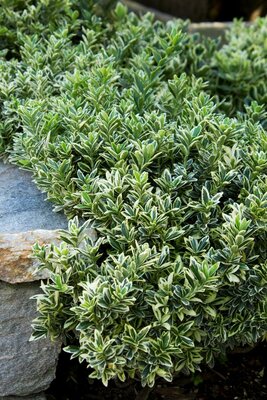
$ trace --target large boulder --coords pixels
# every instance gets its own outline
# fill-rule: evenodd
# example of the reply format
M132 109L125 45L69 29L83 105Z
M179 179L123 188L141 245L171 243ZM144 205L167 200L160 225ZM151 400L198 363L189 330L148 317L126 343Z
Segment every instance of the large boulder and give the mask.
M28 400L45 400L44 394L37 394L48 388L55 375L58 356L61 346L60 340L52 344L49 340L29 341L32 329L31 324L36 315L36 301L29 299L40 291L40 279L48 277L46 272L38 276L34 274L35 264L31 256L31 248L35 242L46 243L57 240L59 228L67 228L67 222L64 215L53 213L51 204L44 202L44 195L38 191L32 182L30 173L20 170L13 166L0 163L0 314L0 399L19 400L20 396Z
M32 180L31 174L27 171L23 171L12 165L0 162L0 233L9 233L29 231L38 229L47 230L52 230L67 227L66 218L60 213L53 213L52 208L52 204L45 201L45 195L38 190Z
M0 396L0 400L45 400L47 399L44 393L39 393L41 394L34 394L29 396L23 397L12 396L4 397Z
M12 285L0 281L0 347L1 351L0 356L0 396L16 395L17 396L25 396L33 393L37 393L48 388L55 375L57 360L61 345L60 341L53 343L47 340L29 341L31 334L31 323L36 314L36 309L35 302L29 298L39 292L39 282Z

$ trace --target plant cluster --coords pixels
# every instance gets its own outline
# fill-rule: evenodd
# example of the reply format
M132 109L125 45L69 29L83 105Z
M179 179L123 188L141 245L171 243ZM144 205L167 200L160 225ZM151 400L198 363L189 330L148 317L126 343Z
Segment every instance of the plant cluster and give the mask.
M156 378L161 377L169 381L178 372L194 372L203 364L213 365L215 356L235 346L255 343L265 334L267 323L267 266L266 262L267 182L267 149L264 69L267 20L261 19L255 26L247 28L238 22L229 35L227 43L219 49L217 42L186 34L186 22L174 21L164 24L154 20L150 13L140 19L120 4L106 17L89 7L78 17L77 4L68 5L76 13L71 23L56 25L45 33L20 32L19 56L8 59L4 52L0 63L1 73L0 90L1 111L0 132L2 150L9 154L9 159L24 168L30 169L38 186L55 205L55 211L63 210L71 220L60 245L35 246L35 254L42 268L50 269L51 279L42 285L43 293L37 296L39 315L34 322L34 338L48 336L54 339L60 336L70 345L66 349L93 369L91 377L101 379L105 385L111 378L139 378L143 385L153 386ZM248 63L253 81L239 69L238 62ZM80 227L78 217L86 221ZM39 1L36 7L50 2ZM227 94L227 102L221 101Z
M266 106L267 100L267 93L266 89L267 73L266 63L267 57L267 25L265 19L259 19L254 23L246 28L241 21L236 21L231 30L226 33L226 43L220 48L215 51L211 59L210 69L208 78L211 83L212 92L218 95L220 99L225 100L224 109L228 114L233 114L238 110L245 111L244 106L249 104L254 100Z

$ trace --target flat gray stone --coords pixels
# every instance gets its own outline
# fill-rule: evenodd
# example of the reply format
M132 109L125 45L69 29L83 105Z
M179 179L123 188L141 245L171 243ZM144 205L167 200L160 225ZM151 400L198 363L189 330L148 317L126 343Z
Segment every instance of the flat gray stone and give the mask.
M0 396L0 400L45 400L48 398L44 395L46 394L39 393L41 394L34 394L30 396L22 396L24 397L18 396L12 396L4 397Z
M31 342L29 341L32 331L31 324L36 315L36 300L29 300L32 296L40 292L40 280L49 277L48 271L44 271L40 274L35 274L36 260L32 259L32 247L36 241L40 244L55 243L59 240L59 229L66 229L68 224L65 216L61 213L53 213L52 204L44 201L46 196L40 192L32 181L31 173L19 169L15 166L0 162L0 400L45 400L44 394L34 395L44 391L49 387L55 376L58 357L61 347L61 341L51 342L45 339ZM95 238L94 231L88 227L88 234Z
M11 285L0 281L0 383L0 397L11 396L28 396L33 393L39 393L47 389L55 376L58 355L61 347L60 341L53 343L46 339L28 342L32 331L31 325L32 321L36 316L36 301L29 298L40 291L38 282ZM31 399L38 400L43 400L45 397L38 397L31 397Z
M189 28L188 29L189 33L199 33L205 36L212 38L222 37L223 38L227 30L231 28L233 24L231 23L233 22L202 22L198 23L193 23L189 24Z
M57 213L53 212L51 203L45 201L45 195L38 190L36 186L32 181L32 177L30 172L21 170L13 165L0 162L0 232L5 233L11 233L29 231L37 229L47 229L49 230L67 228L67 220L63 213Z
M224 43L224 36L226 31L232 27L233 23L231 22L195 22L189 24L188 31L190 33L199 33L205 36L213 38L222 37ZM198 2L187 1L185 5L185 2L181 0L176 3L176 9L178 17L179 18L191 19L190 15L193 15L195 18L198 14L199 20L202 20L201 13L205 12L205 8L208 7L208 2L205 0L201 1L202 5ZM142 15L148 12L155 14L155 18L163 22L167 22L177 17L173 15L162 12L154 8L148 7L144 5L134 1L128 0L122 0L127 6L130 10ZM248 22L246 24L248 25L252 22Z
M32 258L32 247L35 242L43 244L57 241L58 229L67 228L67 218L62 214L53 212L51 203L45 202L45 196L36 187L29 172L21 170L14 166L0 162L0 399L18 400L23 396L24 400L45 400L44 394L34 394L40 393L47 389L55 376L57 361L61 346L61 342L52 343L48 340L29 341L32 331L31 324L36 315L36 300L30 300L30 297L40 292L40 278L48 277L33 274L36 262Z

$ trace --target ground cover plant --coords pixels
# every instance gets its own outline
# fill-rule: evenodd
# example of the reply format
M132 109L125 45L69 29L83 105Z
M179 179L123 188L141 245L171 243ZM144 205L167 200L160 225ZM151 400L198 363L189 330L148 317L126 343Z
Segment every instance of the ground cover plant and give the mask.
M216 356L236 346L253 344L262 339L266 331L267 266L266 261L267 178L266 99L266 19L260 19L255 26L246 28L237 21L224 46L186 33L186 23L174 20L166 24L155 21L150 13L141 18L131 13L120 3L104 17L101 8L89 4L84 11L78 3L63 1L66 23L57 22L40 31L28 32L21 28L15 31L16 39L2 51L0 60L1 150L9 160L32 171L37 185L55 205L55 211L63 210L70 219L68 232L63 232L60 246L35 246L35 256L40 260L40 267L51 270L51 279L42 285L43 294L37 296L39 316L34 323L33 337L63 338L69 352L92 368L90 377L101 379L106 386L110 379L140 379L143 385L153 386L158 376L170 381L179 372L192 373L205 364L212 366ZM29 2L31 10L39 10L53 2ZM10 8L1 8L2 18ZM91 227L98 237L91 238ZM248 73L243 76L243 65Z
M226 43L220 48L215 51L211 59L209 76L204 77L210 81L213 93L219 96L219 98L225 100L223 107L228 115L234 115L237 110L244 111L245 104L250 104L251 100L255 100L260 104L266 105L267 101L266 92L266 82L267 74L266 69L267 47L267 28L265 19L258 19L255 23L249 26L244 29L244 24L240 21L236 21L231 31L226 33Z

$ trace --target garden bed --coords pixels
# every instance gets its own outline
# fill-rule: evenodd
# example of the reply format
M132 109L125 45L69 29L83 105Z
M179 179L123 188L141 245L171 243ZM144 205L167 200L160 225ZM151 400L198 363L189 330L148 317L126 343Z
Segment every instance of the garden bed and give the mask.
M54 204L54 210L64 212L69 219L68 229L61 233L59 246L58 232L52 232L47 241L39 238L39 231L25 234L20 232L3 233L3 255L13 253L1 265L6 298L14 300L12 284L27 285L43 276L48 277L39 291L39 283L35 283L34 293L26 294L23 308L17 300L16 310L27 313L25 346L19 343L19 331L14 345L1 335L6 351L27 347L31 321L36 315L33 305L28 315L28 297L36 292L38 314L32 323L34 340L49 338L55 344L54 356L46 344L46 353L53 355L51 373L41 386L38 372L48 366L46 361L36 366L35 386L14 389L18 373L7 366L0 371L6 388L0 395L25 395L46 389L53 376L61 339L65 350L81 362L81 366L62 354L55 384L47 395L56 399L78 398L115 400L127 397L132 400L185 398L189 399L236 398L260 399L266 393L263 355L267 348L261 341L266 333L266 302L267 292L266 269L266 167L266 54L265 49L267 20L259 20L250 27L236 21L223 43L187 32L196 30L182 21L158 22L150 15L139 18L119 3L114 10L102 8L103 3L66 2L62 0L24 4L19 1L13 8L0 8L0 17L5 29L1 30L0 76L0 153L17 165L30 171L36 184ZM229 355L230 349L239 349L244 344L257 348L241 355ZM10 362L31 375L23 380L30 384L33 374L20 357L20 363ZM3 300L4 314L9 322L9 303ZM19 205L25 193L24 185L21 192L15 190ZM32 241L41 242L34 246L34 264L30 259ZM17 243L22 247L22 253L11 251ZM12 337L12 328L3 322L3 326ZM13 257L22 258L23 264L18 266ZM25 352L32 369L36 365ZM33 266L37 266L39 275L33 275Z
M232 354L225 360L217 363L213 369L205 369L201 372L197 373L193 378L183 377L174 379L173 383L167 384L163 381L158 383L149 395L148 400L250 400L265 400L267 396L267 345L264 341L251 351ZM135 384L117 386L112 382L107 389L101 383L96 381L88 380L88 370L84 364L79 364L77 360L70 360L67 354L62 353L60 357L57 373L57 378L46 393L48 400L135 400L138 392L143 391L137 383Z

